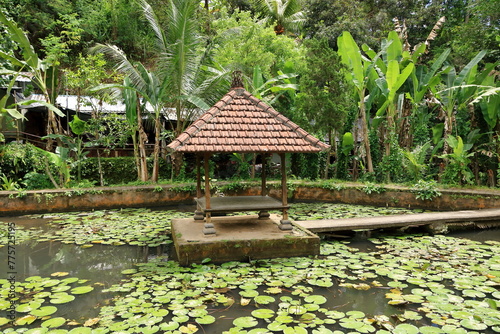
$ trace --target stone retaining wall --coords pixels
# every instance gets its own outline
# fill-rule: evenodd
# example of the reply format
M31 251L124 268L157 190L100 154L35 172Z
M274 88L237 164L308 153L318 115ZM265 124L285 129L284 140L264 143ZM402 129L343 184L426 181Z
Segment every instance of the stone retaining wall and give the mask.
M183 190L179 185L171 186L153 186L113 187L103 188L52 190L18 192L0 191L0 216L53 212L133 207L157 207L181 204L194 204L194 192ZM500 208L500 190L440 190L442 195L431 200L417 200L415 194L408 188L396 186L384 186L385 192L367 194L360 184L344 185L338 190L332 190L300 184L294 186L290 200L301 201L321 201L379 206L418 208L443 211L484 209L489 208ZM260 195L260 186L252 186L244 190L224 193L226 196L237 195ZM281 193L279 185L271 186L269 192L270 196L281 198Z

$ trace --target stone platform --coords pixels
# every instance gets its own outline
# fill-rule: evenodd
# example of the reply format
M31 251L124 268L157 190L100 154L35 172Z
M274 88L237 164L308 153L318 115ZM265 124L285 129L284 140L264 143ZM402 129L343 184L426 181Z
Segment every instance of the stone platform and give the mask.
M235 216L211 217L217 234L212 236L205 236L203 232L204 222L189 218L173 220L171 230L179 263L183 265L202 262L205 258L210 258L213 263L220 263L230 261L246 261L258 259L318 255L320 251L320 240L318 236L292 222L293 230L283 231L279 229L280 217L275 214L266 219L259 219L258 215L249 215L245 216Z

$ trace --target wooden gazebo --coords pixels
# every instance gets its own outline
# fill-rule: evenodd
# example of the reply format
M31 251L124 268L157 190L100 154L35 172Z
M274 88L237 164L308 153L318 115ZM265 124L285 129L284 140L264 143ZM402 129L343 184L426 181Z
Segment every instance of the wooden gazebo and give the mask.
M310 153L328 150L329 146L311 135L297 125L265 103L253 96L244 89L240 74L235 74L233 78L231 90L192 124L168 146L169 150L196 154L197 176L197 210L195 214L195 220L206 220L203 231L205 235L215 234L215 229L211 221L211 213L219 212L260 211L259 217L264 218L269 217L268 210L282 210L283 216L279 224L282 230L292 229L288 213L285 153ZM260 196L211 197L209 178L209 162L210 156L215 153L258 153L262 155L262 188ZM274 153L279 154L281 159L282 189L282 199L278 200L266 195L266 188L265 157ZM204 181L204 196L202 195L200 165L203 157L205 174Z

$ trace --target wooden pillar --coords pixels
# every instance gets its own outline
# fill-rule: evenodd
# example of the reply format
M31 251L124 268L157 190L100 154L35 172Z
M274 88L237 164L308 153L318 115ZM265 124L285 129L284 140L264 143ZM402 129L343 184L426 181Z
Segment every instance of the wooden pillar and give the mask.
M209 166L209 162L210 154L205 152L204 157L205 182L205 209L210 211L211 207L211 200L210 189ZM211 221L211 213L206 211L205 214L205 223L203 231L204 235L215 235L216 232L214 226Z
M283 217L281 221L279 222L281 223L279 227L282 230L292 230L292 227L291 222L288 218L288 209L286 208L288 205L287 193L287 189L286 164L286 154L284 153L280 153L281 162L282 186L282 206L284 207L282 213L283 213Z
M267 160L267 155L264 153L262 153L262 159L261 182L261 194L262 196L266 196L267 195L266 184L267 172L266 174Z
M267 165L267 158L268 158L267 154L263 153L262 154L262 167L261 174L262 178L261 185L261 196L266 196L267 194L266 184L267 172L266 173ZM269 212L262 210L264 211L260 211L258 215L260 220L261 219L268 219L270 216Z
M196 198L200 198L202 197L201 186L201 168L200 164L201 164L200 154L196 154L196 182L197 180L196 187ZM197 204L197 208L195 212L194 219L196 221L200 221L204 220L204 214L199 204Z
M211 209L210 200L211 195L210 194L210 188L209 169L209 158L210 156L207 152L204 156L204 161L205 181L205 191L206 209Z
M201 190L201 177L200 154L196 154L196 171L197 183L196 194L197 198L201 198L202 195Z

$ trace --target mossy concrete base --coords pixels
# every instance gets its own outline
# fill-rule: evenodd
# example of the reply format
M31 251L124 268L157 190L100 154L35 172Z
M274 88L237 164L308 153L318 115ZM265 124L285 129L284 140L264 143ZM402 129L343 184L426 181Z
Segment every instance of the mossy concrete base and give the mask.
M251 215L247 216L234 216L212 217L212 222L217 233L212 236L205 236L203 232L204 222L190 218L184 219L176 219L172 221L172 234L179 263L186 265L193 263L199 263L209 257L214 264L229 261L246 261L258 259L318 255L320 251L320 240L318 236L292 223L292 230L284 231L279 228L280 216L272 215L266 219L259 219L258 215Z

